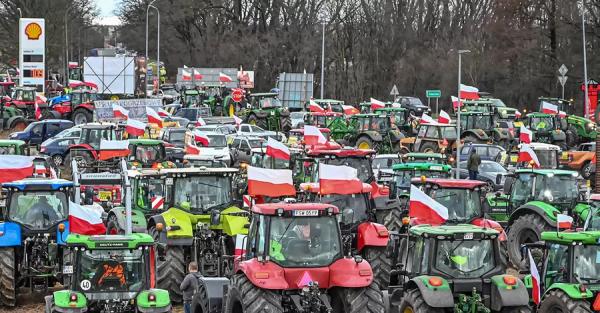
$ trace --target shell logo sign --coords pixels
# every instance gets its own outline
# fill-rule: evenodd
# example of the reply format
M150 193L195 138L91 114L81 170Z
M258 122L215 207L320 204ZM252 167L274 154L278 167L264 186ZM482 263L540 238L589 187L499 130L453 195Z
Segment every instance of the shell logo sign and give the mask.
M28 24L25 28L25 34L29 40L38 40L42 34L42 27L37 23L33 22Z

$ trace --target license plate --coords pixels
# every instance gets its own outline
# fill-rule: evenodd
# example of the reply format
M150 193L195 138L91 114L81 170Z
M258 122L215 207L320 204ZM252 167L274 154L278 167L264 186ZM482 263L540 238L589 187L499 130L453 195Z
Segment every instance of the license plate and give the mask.
M441 171L443 170L442 166L432 166L429 168L433 171Z
M295 210L293 215L296 216L318 216L319 214L319 210Z
M473 233L465 233L464 235L464 239L467 240L472 240L474 236Z
M100 191L98 195L99 200L102 201L106 201L110 200L112 196L112 192L110 191Z
M63 267L63 274L73 274L73 266L69 265Z

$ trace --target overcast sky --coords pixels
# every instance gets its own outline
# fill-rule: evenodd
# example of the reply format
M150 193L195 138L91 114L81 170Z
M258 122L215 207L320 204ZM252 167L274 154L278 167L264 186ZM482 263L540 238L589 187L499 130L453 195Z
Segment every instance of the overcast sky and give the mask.
M119 1L120 0L95 0L97 6L100 10L101 11L100 15L103 16L114 16L115 14L114 10L115 10Z

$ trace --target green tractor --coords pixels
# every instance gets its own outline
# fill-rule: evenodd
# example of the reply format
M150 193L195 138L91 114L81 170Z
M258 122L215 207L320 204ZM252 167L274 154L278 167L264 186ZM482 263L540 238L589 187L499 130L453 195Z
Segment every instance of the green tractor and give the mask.
M180 97L181 97L181 102L185 108L199 106L202 102L202 100L205 96L205 92L194 89L184 89L186 90L182 90Z
M398 235L390 244L397 269L393 271L388 289L390 313L432 313L453 312L457 313L512 312L531 312L528 293L524 283L516 277L506 274L506 269L501 262L500 245L498 239L499 233L494 229L462 224L440 226L420 225L409 228L408 235Z
M9 130L20 131L24 130L27 126L28 122L22 112L17 108L13 106L5 106L6 101L3 96L0 102L0 130Z
M463 104L462 111L472 111L493 113L496 119L503 121L515 121L517 109L506 106L502 100L495 98L481 98L477 100L462 100Z
M425 161L423 162L415 162L394 164L392 167L393 173L380 172L382 177L387 176L393 176L390 185L391 193L390 191L390 196L399 198L402 204L406 204L410 195L411 179L416 177L437 178L450 178L452 167L448 165L436 163L430 163Z
M535 112L527 114L525 123L533 133L533 140L537 142L553 144L559 146L564 151L568 150L566 133L562 129L561 122L558 116L559 115Z
M157 280L158 287L169 290L172 301L181 303L182 297L180 285L186 273L188 263L194 261L198 263L200 273L206 277L229 277L233 270L236 238L247 235L248 229L244 227L249 221L248 212L239 208L239 204L234 198L233 180L239 170L230 168L187 168L175 170L162 170L161 173L174 173L165 176L164 185L166 196L164 207L168 209L149 218L147 225L148 231L159 244Z
M514 138L511 134L508 129L496 127L496 124L494 120L494 115L491 113L469 111L467 112L461 112L460 118L461 120L460 127L461 125L461 138L464 142L483 143L487 143L494 142L508 150Z
M256 125L264 129L275 131L288 132L291 128L291 124L290 113L288 109L282 105L277 93L254 93L249 95L249 102L250 108L246 109L241 115L244 116L244 121L252 125Z
M366 150L372 149L380 153L395 153L400 151L400 140L405 137L401 132L392 125L390 116L375 114L357 114L351 116L346 123L336 123L332 122L329 126L331 130L331 137L335 140L346 145L355 146L359 149ZM345 117L340 117L335 120L343 120L348 119Z
M388 107L382 108L375 109L373 113L381 115L387 115L391 117L393 123L397 128L399 130L406 136L413 136L416 134L411 120L410 119L409 113L407 109L398 107Z
M168 290L156 289L155 284L155 244L153 238L146 234L137 234L113 236L88 236L71 234L67 237L66 244L71 261L64 266L66 273L70 273L66 290L55 291L52 295L45 297L45 313L68 312L72 313L95 312L152 312L156 313L171 312L171 303Z
M560 111L564 112L568 115L565 118L558 116L562 130L566 132L566 138L568 147L574 147L580 143L592 141L596 139L597 131L597 127L596 123L589 119L572 114L572 103L564 99L540 97L539 99L540 112L542 109L542 102L548 102L557 106Z
M130 152L129 157L129 167L132 168L134 167L138 169L147 168L159 169L160 168L174 168L177 166L172 162L173 158L167 155L165 144L162 140L150 139L129 139L129 148Z
M414 152L410 152L402 155L402 163L426 163L443 164L447 164L451 161L453 161L453 158L449 160L445 154L439 153L432 153Z
M9 154L14 155L29 155L30 153L29 148L24 141L20 140L2 139L0 142L0 155L5 155Z
M236 104L232 99L230 94L226 93L226 87L221 84L205 84L201 86L205 94L202 103L210 108L213 113L213 116L233 116L236 111Z
M548 231L541 234L541 241L527 245L525 252L527 256L527 249L538 249L542 251L544 261L538 266L540 278L540 302L537 307L539 312L563 312L588 313L600 311L600 262L597 261L600 254L600 231L579 231L575 232L567 231ZM526 275L524 280L527 287L533 289L532 275Z

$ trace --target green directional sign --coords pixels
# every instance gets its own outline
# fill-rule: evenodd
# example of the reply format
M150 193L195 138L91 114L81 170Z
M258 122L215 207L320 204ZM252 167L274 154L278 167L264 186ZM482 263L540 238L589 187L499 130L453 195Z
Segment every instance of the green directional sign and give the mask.
M426 97L429 98L441 98L442 95L441 90L426 90Z

